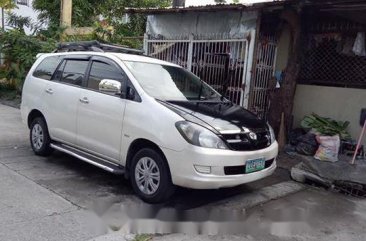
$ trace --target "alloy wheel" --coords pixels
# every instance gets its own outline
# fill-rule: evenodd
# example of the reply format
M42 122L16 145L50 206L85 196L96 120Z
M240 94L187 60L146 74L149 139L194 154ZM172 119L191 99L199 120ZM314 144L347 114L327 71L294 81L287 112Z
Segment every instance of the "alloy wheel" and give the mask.
M40 150L43 144L44 140L44 133L42 128L40 124L39 125L38 123L34 125L32 131L32 143L35 149Z
M158 189L160 184L160 172L158 166L154 160L152 158L148 157L142 157L137 163L135 169L135 180L137 185L141 192L142 192L147 195L151 195L155 193Z

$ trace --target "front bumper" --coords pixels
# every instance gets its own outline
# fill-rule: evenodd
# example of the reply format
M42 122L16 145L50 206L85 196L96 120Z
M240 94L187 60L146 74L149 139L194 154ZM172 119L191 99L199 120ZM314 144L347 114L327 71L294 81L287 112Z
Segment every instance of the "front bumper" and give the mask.
M276 141L270 146L264 149L255 151L239 151L212 149L198 147L190 145L189 148L179 152L163 148L162 149L168 161L172 178L172 182L176 185L189 188L198 189L215 189L227 187L231 187L255 181L271 175L276 170L276 163L275 159L278 153L278 145ZM258 159L259 158L263 158L266 160L274 160L270 166L260 171L248 174L230 175L225 175L224 167L241 166L245 165L248 160ZM207 166L211 167L211 174L203 174L196 171L194 165Z

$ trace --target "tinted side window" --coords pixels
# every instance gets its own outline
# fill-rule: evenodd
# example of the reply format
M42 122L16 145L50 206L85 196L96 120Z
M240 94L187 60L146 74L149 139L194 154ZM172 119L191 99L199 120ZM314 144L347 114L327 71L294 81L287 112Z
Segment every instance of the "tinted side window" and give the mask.
M66 60L66 61L60 81L63 82L75 85L81 86L83 81L88 64L88 60Z
M127 76L120 70L116 67L109 64L97 61L93 61L90 72L87 87L95 90L99 90L99 84L101 80L106 79L116 80L122 82L120 83L124 83L124 81L126 81Z
M60 61L60 56L49 56L51 57L46 57L37 67L33 74L34 77L41 78L47 80L51 80L51 78L57 67Z

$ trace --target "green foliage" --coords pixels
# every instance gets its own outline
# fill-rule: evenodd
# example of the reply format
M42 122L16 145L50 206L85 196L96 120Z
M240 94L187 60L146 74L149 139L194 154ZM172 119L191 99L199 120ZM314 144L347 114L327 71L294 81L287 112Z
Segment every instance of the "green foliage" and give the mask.
M53 40L41 41L41 38L35 34L30 35L26 35L24 31L24 27L32 27L33 23L29 19L12 14L9 19L8 24L14 28L6 31L0 31L0 44L2 47L2 51L5 57L4 66L2 66L2 76L8 80L7 85L11 86L19 91L21 90L23 82L27 73L33 64L38 53L45 52L49 52L55 48L55 41Z
M39 39L46 41L50 39L52 39L56 41L60 40L65 30L65 27L60 26L59 24L55 24L49 23L47 29L38 29L37 31L37 35Z
M7 15L7 24L13 28L14 28L20 31L24 31L24 29L25 27L30 28L35 28L35 26L30 17L25 17L14 14L16 13L8 12Z
M30 18L18 16L9 12L8 24L13 29L5 31L0 31L0 45L3 46L2 51L5 57L5 65L0 67L0 80L7 79L6 85L21 91L22 85L27 73L34 62L38 53L49 52L55 48L56 44L61 38L65 29L60 26L60 0L48 1L50 0L33 0L33 7L40 12L38 23L32 22ZM80 27L91 26L95 27L95 33L84 36L67 36L65 41L72 41L96 39L124 45L131 47L138 48L142 48L142 39L125 39L125 37L132 36L142 36L145 30L146 21L146 17L138 14L131 16L129 23L122 23L122 17L127 7L165 7L170 5L171 0L106 0L102 1L96 0L73 0L73 13L72 18L73 26ZM0 0L0 7L9 8L15 7L12 0ZM25 34L24 28L30 28L33 34L27 35ZM47 29L41 29L42 23L47 23ZM103 19L101 22L99 18Z
M138 236L137 234L133 241L148 241L152 239L152 235L146 234L139 234Z
M125 8L130 7L136 8L143 7L165 7L170 6L172 0L106 0L102 1L94 0L73 0L73 6L72 25L78 27L82 27L91 26L95 28L95 33L94 38L103 41L126 45L130 47L142 47L142 40L134 39L125 40L124 37L133 36L141 36L144 34L146 26L146 16L138 14L131 15L129 23L123 23L122 18L125 13ZM59 26L60 18L60 0L53 1L43 0L33 0L33 7L40 12L39 18L43 22L49 22L49 32L55 32L55 26Z
M13 0L0 0L0 8L9 9L15 8L16 6Z
M94 0L73 0L72 19L73 26L79 27L92 26L92 25L96 19L97 13L96 11L98 7L104 1ZM60 21L60 17L61 1L59 0L55 0L51 1L47 0L33 0L33 8L40 12L39 17L40 22L48 22L51 26L59 25Z
M347 129L350 123L347 120L346 122L331 120L333 119L329 118L322 117L313 113L312 115L307 116L302 120L301 125L304 129L305 128L313 129L323 135L331 136L338 135L339 135L342 140L350 139L351 137L349 133L348 134Z
M171 0L105 0L99 7L98 12L104 19L104 25L99 24L99 26L96 26L96 33L98 36L102 36L101 38L109 42L120 44L135 48L142 48L142 39L129 39L127 40L123 37L134 37L143 36L146 28L146 16L141 14L134 14L129 16L129 23L124 23L121 21L127 7L132 8L166 7L171 6ZM105 26L111 26L114 30L108 33L108 28Z

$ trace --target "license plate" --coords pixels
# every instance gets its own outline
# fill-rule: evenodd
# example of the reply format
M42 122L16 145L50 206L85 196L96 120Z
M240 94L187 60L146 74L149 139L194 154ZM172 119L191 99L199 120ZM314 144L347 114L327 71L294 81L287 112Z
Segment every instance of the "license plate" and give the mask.
M245 173L250 173L262 170L265 168L265 160L262 158L259 159L249 160L246 162L246 168Z

